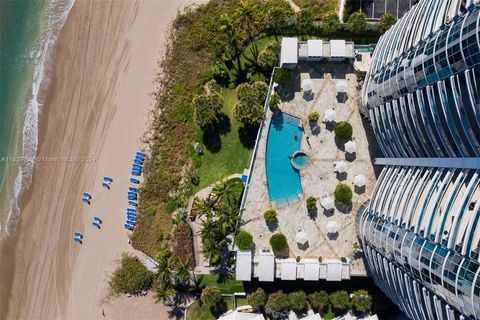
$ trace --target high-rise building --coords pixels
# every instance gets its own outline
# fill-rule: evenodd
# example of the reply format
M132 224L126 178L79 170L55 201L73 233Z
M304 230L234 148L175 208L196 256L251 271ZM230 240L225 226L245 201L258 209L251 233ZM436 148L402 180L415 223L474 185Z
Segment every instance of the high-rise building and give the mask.
M357 218L357 230L362 243L369 272L378 286L412 319L480 319L480 51L480 3L470 0L421 0L400 20L381 37L376 47L363 90L362 112L369 118L385 158L376 159L376 163L384 165L370 200L359 212Z

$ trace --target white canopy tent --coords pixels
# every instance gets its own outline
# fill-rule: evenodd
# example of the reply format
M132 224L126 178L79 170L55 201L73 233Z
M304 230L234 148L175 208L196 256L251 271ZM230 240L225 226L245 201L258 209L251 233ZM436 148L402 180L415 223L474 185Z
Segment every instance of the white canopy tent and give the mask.
M302 245L306 244L308 241L307 234L303 231L299 231L296 235L296 242Z
M327 197L323 199L322 199L320 203L323 208L327 210L330 210L334 208L334 201L331 197Z
M364 187L366 184L366 177L364 175L360 174L361 175L356 175L354 178L354 185L360 187Z
M304 264L304 280L307 281L318 281L319 279L319 263L318 259L303 259L299 262Z
M273 282L274 280L275 268L275 258L273 252L265 250L262 250L259 255L259 277L259 281L266 282Z
M337 233L339 228L339 226L337 222L335 221L329 221L327 224L327 232L333 234Z
M336 117L336 111L334 109L330 108L325 111L323 119L326 122L331 122L335 121Z
M347 170L347 164L343 161L339 161L335 163L334 170L335 171L338 173L345 173Z
M296 280L296 276L297 266L296 260L292 258L293 259L284 259L279 261L281 265L281 279L284 280Z
M236 263L236 280L243 281L251 281L252 265L252 255L251 250L239 250L238 252L237 250Z
M302 90L309 93L313 91L314 85L312 80L310 79L303 79L301 83Z
M355 153L356 151L356 143L352 141L349 141L345 143L344 147L346 152L349 153Z
M346 81L342 80L341 80L336 83L336 89L338 93L346 93L347 89L347 85Z

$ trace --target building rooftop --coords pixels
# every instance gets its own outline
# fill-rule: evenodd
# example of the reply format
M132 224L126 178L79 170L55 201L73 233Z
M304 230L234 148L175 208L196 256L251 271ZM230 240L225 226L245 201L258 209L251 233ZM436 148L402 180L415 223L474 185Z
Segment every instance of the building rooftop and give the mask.
M297 38L292 38L284 37L283 39L282 37L281 47L280 62L280 66L282 66L286 64L297 64L298 60L298 43Z
M249 281L251 280L252 270L252 252L249 250L245 251L239 250L238 252L237 250L236 263L236 280L243 281Z

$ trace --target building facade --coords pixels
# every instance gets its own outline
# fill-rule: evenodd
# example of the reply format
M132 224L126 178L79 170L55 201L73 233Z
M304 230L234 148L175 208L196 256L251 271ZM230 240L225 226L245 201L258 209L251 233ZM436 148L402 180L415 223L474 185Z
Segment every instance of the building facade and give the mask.
M478 1L434 0L421 0L381 38L375 50L363 90L362 112L369 118L385 158L376 159L376 163L384 166L370 200L360 211L357 218L357 231L362 242L368 269L378 286L412 319L480 319L480 51L480 5Z

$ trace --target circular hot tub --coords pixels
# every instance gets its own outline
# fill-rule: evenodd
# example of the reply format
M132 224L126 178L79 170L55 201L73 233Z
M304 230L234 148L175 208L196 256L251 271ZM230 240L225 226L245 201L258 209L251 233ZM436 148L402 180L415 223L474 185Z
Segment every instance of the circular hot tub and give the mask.
M291 163L294 168L298 170L300 170L304 168L308 165L308 157L306 153L302 151L295 151L291 157Z

